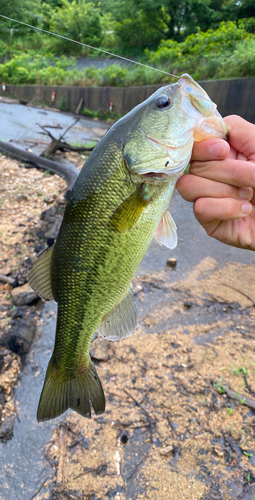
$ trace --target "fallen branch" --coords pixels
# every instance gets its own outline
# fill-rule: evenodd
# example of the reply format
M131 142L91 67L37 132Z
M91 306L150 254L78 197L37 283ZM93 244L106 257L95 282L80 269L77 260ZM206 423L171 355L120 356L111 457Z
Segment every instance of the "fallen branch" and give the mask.
M45 125L43 126L37 123L37 127L38 125L43 131L43 132L51 138L51 143L47 146L46 150L42 153L42 156L47 158L58 151L66 152L70 151L75 152L80 152L91 151L95 148L93 147L79 146L73 146L69 144L65 141L63 139L66 134L80 119L81 118L77 118L63 133L58 139L53 136L49 130L46 129L49 127Z
M30 162L36 166L50 171L65 178L67 183L68 189L71 189L79 174L79 170L71 163L69 161L68 165L61 164L56 162L36 155L27 151L21 149L9 143L4 142L0 140L0 149L4 152L9 154L16 159L22 161L26 161Z
M240 403L249 407L255 410L255 400L248 398L244 395L239 393L239 392L234 391L227 386L227 385L216 384L213 386L217 387L218 391L222 394L222 393L226 393L230 398L234 399Z
M0 281L8 284L13 285L15 281L15 279L11 277L5 276L7 275L0 274Z

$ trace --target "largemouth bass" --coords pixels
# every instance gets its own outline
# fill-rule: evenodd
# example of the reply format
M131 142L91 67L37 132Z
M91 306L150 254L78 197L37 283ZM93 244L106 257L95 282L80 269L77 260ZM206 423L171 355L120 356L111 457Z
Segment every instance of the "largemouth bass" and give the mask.
M227 138L227 127L207 94L190 76L185 74L176 83L163 87L112 126L93 151L80 173L69 197L61 227L55 244L40 257L30 273L29 282L36 292L45 300L55 300L58 304L56 335L54 350L48 366L37 414L38 421L55 418L69 408L86 417L91 418L91 403L97 416L105 411L105 403L103 389L89 354L90 343L96 329L105 339L116 340L127 337L135 330L137 322L137 311L132 293L131 280L153 240L172 249L177 245L176 226L168 210L178 177L183 173L190 159L194 142L213 137Z

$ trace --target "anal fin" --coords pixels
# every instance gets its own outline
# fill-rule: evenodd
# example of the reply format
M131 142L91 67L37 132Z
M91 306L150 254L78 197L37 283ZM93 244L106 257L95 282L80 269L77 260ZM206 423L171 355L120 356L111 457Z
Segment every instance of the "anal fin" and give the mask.
M43 252L39 259L35 263L32 269L29 274L28 279L30 285L33 289L40 297L46 301L54 300L51 284L51 262L54 245Z
M133 333L137 325L137 310L134 298L130 287L124 296L102 320L99 325L97 331L98 329L99 334L108 340L115 341L126 338L132 333Z
M177 227L169 211L167 211L164 215L154 235L154 241L159 244L171 249L174 249L177 245L178 240L177 237Z

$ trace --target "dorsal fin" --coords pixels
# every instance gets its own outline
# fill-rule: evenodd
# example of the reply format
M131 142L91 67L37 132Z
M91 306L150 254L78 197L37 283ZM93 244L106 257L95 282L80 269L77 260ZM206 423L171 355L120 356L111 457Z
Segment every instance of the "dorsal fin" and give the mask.
M124 296L102 320L99 325L97 331L98 329L99 334L108 340L115 341L126 338L135 330L137 323L137 311L135 301L130 287Z
M54 245L43 252L39 258L35 263L32 269L29 274L28 279L30 285L33 289L40 297L46 301L54 300L51 284L51 261Z

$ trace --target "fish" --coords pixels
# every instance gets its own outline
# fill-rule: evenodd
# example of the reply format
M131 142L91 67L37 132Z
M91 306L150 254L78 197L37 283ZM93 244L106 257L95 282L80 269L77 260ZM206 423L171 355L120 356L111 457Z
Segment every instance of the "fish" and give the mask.
M105 411L105 398L103 388L89 354L90 343L96 331L106 339L115 341L126 338L135 330L137 323L137 310L132 291L132 279L153 240L171 249L177 245L177 227L168 209L173 195L178 177L183 174L190 160L194 142L214 137L227 139L228 128L207 93L188 74L184 74L176 82L163 87L115 123L99 142L84 165L74 185L67 203L62 223L54 245L45 251L34 265L29 275L29 285L45 300L55 300L58 306L55 345L48 366L37 412L38 422L58 417L69 408L90 419L92 406L97 416Z

